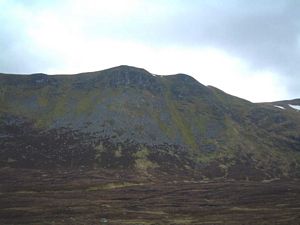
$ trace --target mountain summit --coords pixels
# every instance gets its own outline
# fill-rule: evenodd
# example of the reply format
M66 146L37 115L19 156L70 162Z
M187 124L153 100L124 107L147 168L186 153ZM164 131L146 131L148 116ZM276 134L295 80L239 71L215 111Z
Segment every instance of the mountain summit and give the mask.
M0 167L43 168L93 169L99 168L136 170L147 175L159 170L168 173L177 173L206 178L263 179L281 177L300 177L300 112L297 108L300 104L300 99L270 103L253 103L227 94L216 88L203 85L190 76L183 74L164 76L154 75L143 69L127 66L120 66L106 70L72 75L48 75L44 74L18 75L0 74Z

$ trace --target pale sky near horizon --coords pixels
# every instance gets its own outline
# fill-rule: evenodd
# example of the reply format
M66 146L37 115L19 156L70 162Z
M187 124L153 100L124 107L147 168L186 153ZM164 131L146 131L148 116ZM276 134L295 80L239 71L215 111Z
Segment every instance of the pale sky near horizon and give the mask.
M0 0L0 73L19 73L24 74L41 72L51 74L75 73L100 70L120 65L128 65L144 68L152 73L163 75L181 73L189 74L205 85L212 85L230 94L255 102L300 98L300 1L294 0L141 0Z

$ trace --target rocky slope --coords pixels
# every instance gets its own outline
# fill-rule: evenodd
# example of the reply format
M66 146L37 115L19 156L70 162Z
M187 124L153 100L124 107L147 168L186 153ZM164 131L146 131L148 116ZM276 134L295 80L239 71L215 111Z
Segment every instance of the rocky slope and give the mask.
M300 99L270 103L255 104L227 94L216 88L202 85L190 76L183 74L164 76L154 75L143 69L126 66L121 66L101 71L71 75L59 75L51 76L43 74L23 75L14 75L0 74L0 167L8 167L50 169L56 168L74 169L83 168L88 169L103 168L136 170L144 174L153 174L157 171L168 174L173 173L207 178L218 177L241 179L268 179L278 177L294 178L300 176L300 111L296 108L300 103Z

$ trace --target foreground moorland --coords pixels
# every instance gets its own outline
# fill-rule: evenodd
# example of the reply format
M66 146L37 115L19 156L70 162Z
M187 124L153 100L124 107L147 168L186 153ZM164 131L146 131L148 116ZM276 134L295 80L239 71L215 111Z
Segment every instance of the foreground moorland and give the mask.
M296 225L300 224L300 181L275 180L255 181L213 180L204 180L198 181L194 179L186 180L182 177L158 175L154 177L149 175L108 170L76 171L52 171L30 170L3 168L0 173L0 224L13 225L25 224L29 225L68 225L72 224L87 225L107 224L111 225L132 224L154 224L160 225L171 224L278 224Z

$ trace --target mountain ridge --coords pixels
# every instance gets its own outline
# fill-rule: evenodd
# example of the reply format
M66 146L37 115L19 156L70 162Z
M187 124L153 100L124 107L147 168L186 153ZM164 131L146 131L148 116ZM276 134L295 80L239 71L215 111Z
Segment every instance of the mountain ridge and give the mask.
M164 76L154 75L144 69L127 66L120 66L109 69L73 75L55 75L37 74L16 76L0 74L0 134L0 166L43 168L88 168L132 169L149 174L159 170L169 172L173 170L195 176L215 178L219 177L239 179L262 179L278 177L294 178L299 177L300 159L300 112L290 107L286 110L280 109L276 105L300 104L299 99L269 103L255 103L230 95L212 86L205 86L190 76L183 74Z

